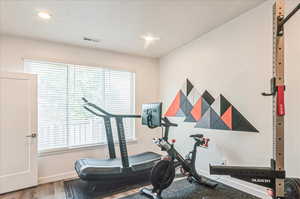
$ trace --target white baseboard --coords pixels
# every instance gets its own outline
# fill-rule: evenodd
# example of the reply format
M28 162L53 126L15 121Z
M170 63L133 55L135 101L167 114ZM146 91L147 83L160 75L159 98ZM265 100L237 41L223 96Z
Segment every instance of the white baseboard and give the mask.
M78 178L78 176L76 172L75 171L71 171L71 172L60 173L60 174L49 176L43 177L39 177L38 182L38 184L43 184L53 182L69 179L73 179Z
M214 176L210 175L205 171L201 170L203 171L199 171L199 174L214 180L227 185L234 188L250 194L260 198L263 199L272 199L272 197L268 196L267 193L267 189L261 186L256 185L241 181L242 180L235 179L228 176Z

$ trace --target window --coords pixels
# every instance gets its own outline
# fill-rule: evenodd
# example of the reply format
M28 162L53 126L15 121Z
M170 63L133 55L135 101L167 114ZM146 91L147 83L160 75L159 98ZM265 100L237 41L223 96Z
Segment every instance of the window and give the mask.
M39 75L38 76L38 147L39 151L46 151L85 146L106 143L106 138L103 119L95 116L86 111L82 106L82 97L86 97L89 101L94 103L110 112L118 114L133 114L135 105L134 100L134 88L135 74L131 72L111 70L106 68L83 66L39 61L25 60L25 71ZM134 127L134 119L126 119L124 123L127 141L135 138ZM114 138L117 139L117 135L115 122L112 120Z

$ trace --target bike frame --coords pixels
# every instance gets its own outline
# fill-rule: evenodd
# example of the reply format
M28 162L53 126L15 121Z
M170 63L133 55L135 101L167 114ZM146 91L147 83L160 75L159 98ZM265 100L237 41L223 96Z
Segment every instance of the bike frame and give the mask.
M183 170L182 173L188 172L187 179L190 183L195 182L206 186L212 188L216 187L217 183L199 175L196 170L195 165L196 158L197 154L197 147L201 146L206 147L207 145L208 139L203 138L203 140L195 138L195 143L192 151L188 154L186 158L182 157L182 155L174 148L174 144L175 140L170 143L168 142L169 136L169 127L173 126L175 127L179 125L172 123L165 117L162 120L161 127L165 127L164 134L161 138L155 138L154 143L160 147L162 151L166 151L169 157L169 160L173 167L174 168L181 166ZM161 199L161 193L166 187L162 188L156 187L154 185L153 189L144 188L140 191L153 199Z
M201 145L200 141L196 141L193 147L193 150L187 155L188 157L191 153L191 158L187 157L186 160L174 147L174 143L169 143L168 138L169 140L169 127L177 125L172 123L165 117L166 118L162 118L163 123L161 125L165 127L165 131L163 137L164 138L159 139L159 143L155 143L160 147L162 151L166 151L171 158L174 163L175 169L179 166L181 166L185 171L189 173L189 177L193 176L200 184L202 178L197 172L195 167L195 163L197 155L197 147L201 146ZM170 147L164 147L161 143L163 140L164 144Z

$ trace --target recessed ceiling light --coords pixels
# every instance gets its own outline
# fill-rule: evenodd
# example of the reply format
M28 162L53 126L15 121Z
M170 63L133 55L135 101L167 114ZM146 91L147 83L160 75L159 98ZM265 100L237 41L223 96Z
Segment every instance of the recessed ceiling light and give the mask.
M47 20L51 18L51 16L48 12L40 11L42 12L38 12L38 16L43 19L47 19Z
M152 34L148 34L146 35L142 35L141 38L145 41L144 48L148 48L149 46L150 45L159 40L160 40L160 37L153 36Z
M141 38L148 42L151 42L156 41L161 39L159 37L155 37L149 34L147 35L145 35L141 36Z

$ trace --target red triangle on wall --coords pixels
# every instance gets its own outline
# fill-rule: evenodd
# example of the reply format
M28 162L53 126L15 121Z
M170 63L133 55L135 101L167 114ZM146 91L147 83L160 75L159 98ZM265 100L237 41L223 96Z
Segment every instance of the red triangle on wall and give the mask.
M166 113L165 114L166 117L172 117L176 116L177 113L180 109L180 97L181 95L180 91L179 91L176 96L172 103L169 107Z
M191 114L197 122L198 121L201 119L202 115L201 116L202 110L202 98L200 97L194 106L191 112Z
M224 113L221 117L221 118L230 129L232 129L232 106L230 106Z

